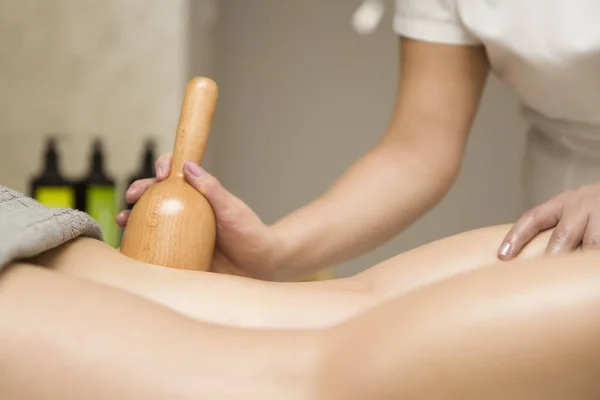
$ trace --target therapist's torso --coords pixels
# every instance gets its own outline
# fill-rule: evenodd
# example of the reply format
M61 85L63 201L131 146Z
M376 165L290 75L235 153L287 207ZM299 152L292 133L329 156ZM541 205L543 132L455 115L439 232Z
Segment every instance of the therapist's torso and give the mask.
M453 44L481 44L485 46L494 73L517 94L521 102L524 116L531 126L528 135L524 178L528 207L538 204L563 191L600 180L600 0L397 0L394 26L397 33L418 39Z

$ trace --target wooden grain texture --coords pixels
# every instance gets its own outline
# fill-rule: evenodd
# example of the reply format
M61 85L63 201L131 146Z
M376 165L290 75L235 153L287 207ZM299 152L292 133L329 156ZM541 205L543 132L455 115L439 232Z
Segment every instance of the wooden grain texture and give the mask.
M216 235L215 217L211 206L205 197L187 183L183 175L184 162L191 160L200 165L207 143L218 96L218 89L215 82L208 78L196 77L188 83L184 96L175 141L170 175L167 179L154 185L143 194L133 208L123 235L120 251L131 258L148 263L177 269L208 270L212 261Z

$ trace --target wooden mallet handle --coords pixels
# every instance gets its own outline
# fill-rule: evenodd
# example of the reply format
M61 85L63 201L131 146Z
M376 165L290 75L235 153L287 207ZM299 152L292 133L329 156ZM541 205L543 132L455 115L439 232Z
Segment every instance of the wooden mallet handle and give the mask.
M209 78L201 77L195 77L187 84L181 109L176 135L172 159L170 178L179 178L183 179L183 171L185 162L190 160L200 165L205 152L206 147L212 124L218 96L218 88L215 82Z
M170 174L168 178L150 187L140 198L131 211L120 248L122 253L137 260L156 265L179 269L189 269L206 271L210 268L216 237L216 221L211 205L203 195L185 181L183 173L185 161L192 161L200 165L205 151L210 132L218 94L218 88L215 82L205 77L198 77L191 80L186 87L176 134Z

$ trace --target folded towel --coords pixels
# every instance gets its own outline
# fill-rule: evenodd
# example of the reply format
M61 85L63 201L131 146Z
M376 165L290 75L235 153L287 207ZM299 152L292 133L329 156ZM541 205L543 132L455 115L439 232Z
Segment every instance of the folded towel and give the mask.
M103 240L102 232L97 222L87 214L77 210L60 208L50 208L23 194L0 185L0 270L12 261L32 257L59 246L64 243L81 236Z

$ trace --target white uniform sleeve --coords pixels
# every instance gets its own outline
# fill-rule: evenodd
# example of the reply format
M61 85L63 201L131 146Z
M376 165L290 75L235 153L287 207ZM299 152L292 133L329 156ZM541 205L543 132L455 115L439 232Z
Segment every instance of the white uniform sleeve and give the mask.
M393 25L394 31L399 35L418 40L448 44L455 44L472 45L479 44L479 41L472 35L468 31L461 21L457 8L457 0L396 0L396 10Z

